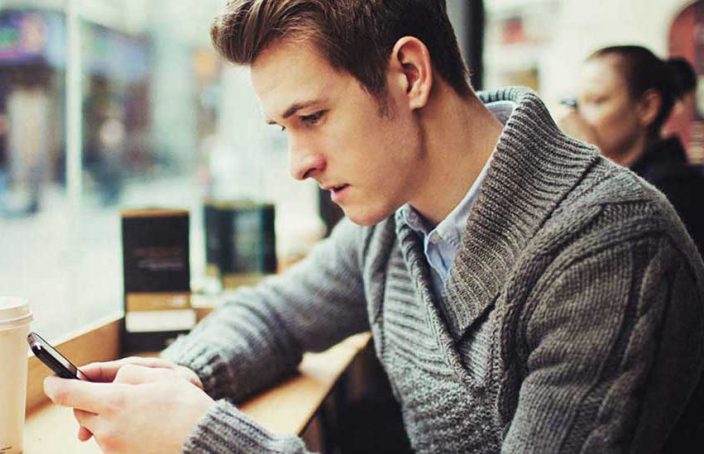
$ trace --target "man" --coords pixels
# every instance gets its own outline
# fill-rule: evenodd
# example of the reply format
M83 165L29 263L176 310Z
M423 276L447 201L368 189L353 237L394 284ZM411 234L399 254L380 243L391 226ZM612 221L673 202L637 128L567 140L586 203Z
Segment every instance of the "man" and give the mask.
M215 45L230 61L251 66L253 84L268 120L287 130L292 174L298 179L313 178L332 195L348 217L303 262L286 273L242 292L163 354L172 362L127 360L90 366L85 371L101 384L48 378L44 388L56 403L75 408L83 440L92 434L107 452L305 452L301 439L272 435L245 416L232 403L266 387L296 367L304 351L324 349L351 334L371 329L378 356L388 375L412 446L417 452L653 452L662 448L695 388L702 370L704 271L690 238L665 199L633 174L602 159L594 149L561 134L537 96L528 90L510 89L477 95L470 89L443 0L235 0L212 29Z

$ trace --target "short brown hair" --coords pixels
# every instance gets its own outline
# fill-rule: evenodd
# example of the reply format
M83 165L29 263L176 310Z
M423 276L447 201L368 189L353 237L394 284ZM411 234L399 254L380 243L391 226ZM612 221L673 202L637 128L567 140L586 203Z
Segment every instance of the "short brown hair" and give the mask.
M367 91L378 97L383 97L386 92L386 72L389 56L396 42L404 36L415 36L428 47L434 69L460 96L467 97L471 92L467 67L462 59L455 35L447 15L445 0L230 0L223 14L216 18L211 30L212 41L217 51L228 60L236 64L251 65L263 50L273 42L283 39L310 40L335 68L346 71L356 78Z

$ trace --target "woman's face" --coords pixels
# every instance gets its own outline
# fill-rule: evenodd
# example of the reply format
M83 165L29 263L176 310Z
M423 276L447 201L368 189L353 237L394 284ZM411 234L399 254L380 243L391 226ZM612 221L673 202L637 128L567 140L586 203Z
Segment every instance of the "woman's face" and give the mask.
M634 148L646 137L647 129L641 122L638 113L638 102L631 98L626 81L621 72L618 63L618 58L613 56L594 57L585 63L578 84L578 93L579 113L592 128L602 152L606 156L619 162L621 157L632 152Z

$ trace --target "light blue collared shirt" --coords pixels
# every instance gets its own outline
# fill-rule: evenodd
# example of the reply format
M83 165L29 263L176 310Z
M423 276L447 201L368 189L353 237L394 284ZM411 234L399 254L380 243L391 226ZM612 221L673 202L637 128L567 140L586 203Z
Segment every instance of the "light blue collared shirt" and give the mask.
M423 240L425 256L430 266L436 296L442 296L442 289L452 266L461 242L471 210L475 202L482 184L487 174L494 152L487 161L479 175L461 202L434 229L429 229L427 223L417 211L407 203L401 209L401 214L408 226L419 234ZM515 103L508 101L499 101L485 105L499 121L505 125L514 109Z

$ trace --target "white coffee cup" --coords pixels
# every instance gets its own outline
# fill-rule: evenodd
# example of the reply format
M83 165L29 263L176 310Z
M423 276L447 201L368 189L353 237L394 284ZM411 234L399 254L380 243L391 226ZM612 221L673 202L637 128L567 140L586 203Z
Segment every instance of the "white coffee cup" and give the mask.
M22 452L26 397L28 352L28 344L26 339L29 332L32 315L26 300L20 298L6 297L0 297L0 364L3 371L0 375L0 454L18 454Z

